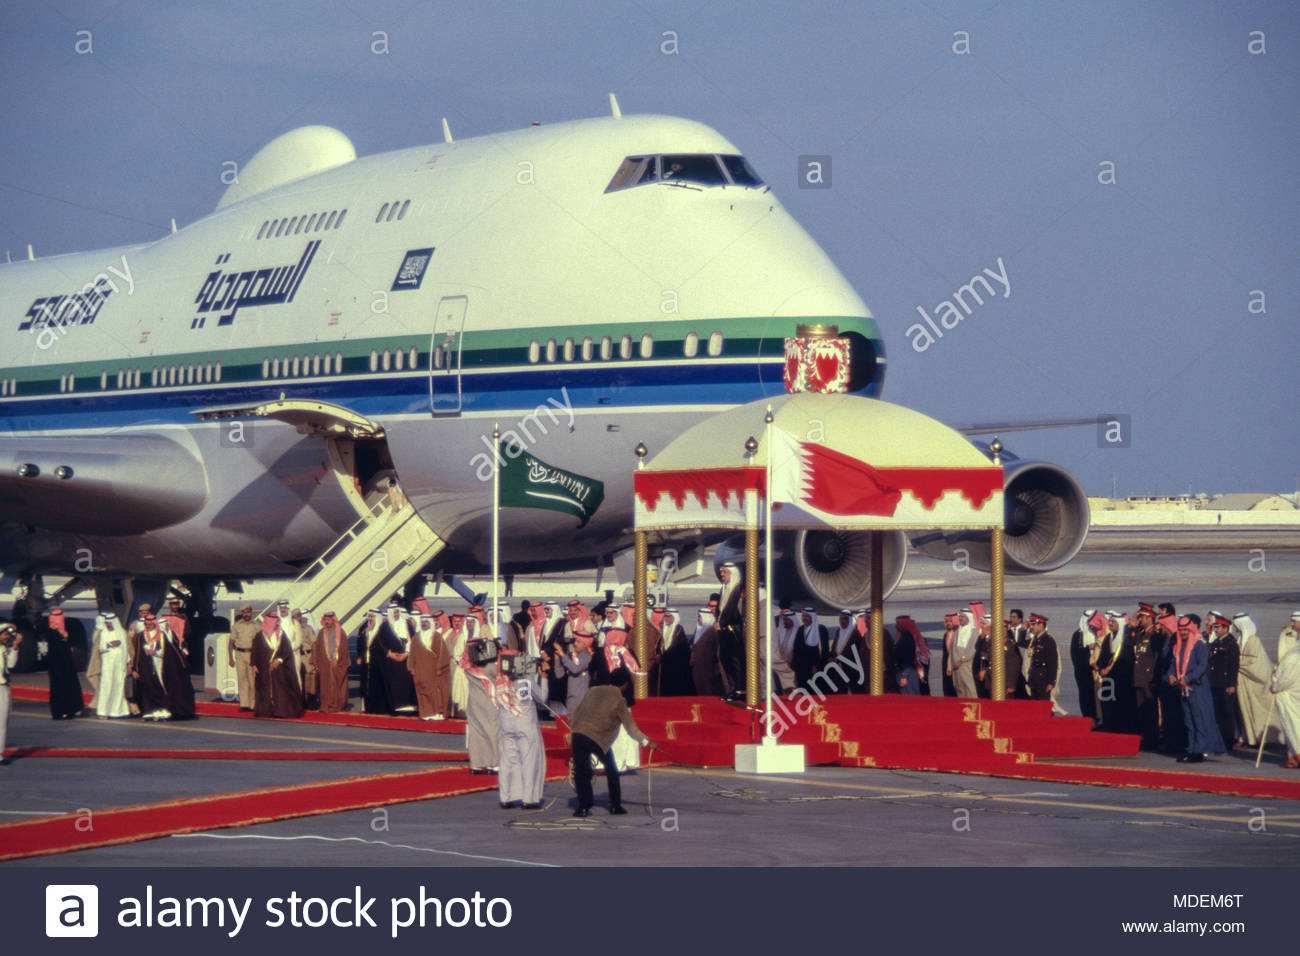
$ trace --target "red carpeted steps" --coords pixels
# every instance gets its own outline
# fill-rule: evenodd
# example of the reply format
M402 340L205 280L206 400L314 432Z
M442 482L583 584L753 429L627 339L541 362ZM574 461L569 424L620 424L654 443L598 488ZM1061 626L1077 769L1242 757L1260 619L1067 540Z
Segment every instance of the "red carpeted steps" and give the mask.
M838 763L842 765L957 771L1004 770L1042 758L1133 756L1139 743L1134 736L1093 733L1088 719L1051 717L1049 702L972 700L887 695L882 697L839 695L821 699L799 695L774 699L774 731L782 742L804 744L808 764ZM641 728L660 745L664 758L689 765L718 766L733 764L735 744L758 742L762 737L760 714L710 698L654 698L638 702L633 712Z

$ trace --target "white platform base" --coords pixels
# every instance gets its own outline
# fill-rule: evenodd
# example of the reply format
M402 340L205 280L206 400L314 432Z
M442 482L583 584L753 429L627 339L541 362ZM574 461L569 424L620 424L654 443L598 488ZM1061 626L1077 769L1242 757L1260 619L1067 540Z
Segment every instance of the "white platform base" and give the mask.
M740 773L757 774L780 774L801 773L805 772L805 749L803 745L793 744L781 744L771 741L755 745L747 745L739 744L735 746L735 770Z

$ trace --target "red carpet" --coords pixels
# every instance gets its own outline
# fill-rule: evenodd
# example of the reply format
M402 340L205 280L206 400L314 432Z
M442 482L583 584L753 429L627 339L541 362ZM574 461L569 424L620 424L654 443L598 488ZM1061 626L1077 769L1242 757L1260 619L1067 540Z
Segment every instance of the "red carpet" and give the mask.
M812 697L785 698L775 707L777 736L784 742L805 744L807 764L903 769L996 776L1104 786L1119 786L1300 799L1300 773L1296 779L1069 763L1043 764L1048 759L1133 757L1139 749L1137 736L1092 732L1086 718L1052 717L1048 702L976 700L932 697L835 695L816 703ZM761 741L760 714L707 697L652 698L638 702L633 712L638 724L660 747L642 757L651 765L734 766L734 744ZM463 735L464 721L423 722L416 719L349 713L331 715L311 711L295 722ZM568 754L567 724L562 720L542 730L548 757L559 759ZM198 711L207 716L252 717L229 703L201 703ZM434 757L330 757L298 752L293 759L439 759ZM19 699L46 700L49 694L43 688L13 687ZM245 755L229 759L259 759Z
M1225 774L1078 764L1034 764L1023 769L1014 768L1006 771L987 771L988 775L993 776L1079 784L1190 792L1198 792L1249 797L1300 800L1300 773L1296 774L1296 780L1257 776L1237 776Z
M0 860L52 854L139 841L182 833L251 825L286 819L445 797L497 788L496 776L473 776L464 767L385 774L189 798L144 805L96 810L92 814L78 813L0 824ZM567 774L567 763L548 760L548 780L563 779Z
M144 749L104 749L45 747L6 748L5 755L12 758L80 758L226 760L397 762L449 762L466 761L468 757L465 751L432 751L426 752L369 750L328 751L252 750Z

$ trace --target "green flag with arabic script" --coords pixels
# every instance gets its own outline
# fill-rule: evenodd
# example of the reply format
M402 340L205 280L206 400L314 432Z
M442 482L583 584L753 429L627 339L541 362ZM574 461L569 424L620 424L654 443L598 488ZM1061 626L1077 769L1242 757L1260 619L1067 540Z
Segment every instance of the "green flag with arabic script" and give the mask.
M523 507L547 509L571 514L579 519L579 528L584 527L603 501L604 487L601 481L564 470L546 463L526 452L519 453L518 445L502 441L500 447L499 506L504 507Z

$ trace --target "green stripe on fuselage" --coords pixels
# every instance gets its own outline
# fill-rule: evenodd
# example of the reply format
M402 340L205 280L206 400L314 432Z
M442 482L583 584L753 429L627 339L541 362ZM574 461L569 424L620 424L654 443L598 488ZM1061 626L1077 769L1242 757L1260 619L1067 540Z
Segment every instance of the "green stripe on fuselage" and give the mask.
M859 317L757 317L747 318L636 321L613 324L559 325L509 329L469 329L463 335L461 363L464 370L479 370L502 366L534 365L542 367L582 364L718 358L779 358L784 353L784 340L801 324L837 325L841 332L856 331L875 342L878 353L883 354L875 319ZM0 379L15 379L18 394L0 398L0 402L43 396L126 392L156 388L183 387L181 382L170 385L151 385L152 369L199 367L221 363L221 382L193 381L189 385L223 386L265 381L306 380L370 374L370 352L418 350L417 366L404 365L403 372L428 369L430 334L422 333L265 347L231 349L32 366L0 368ZM343 372L262 377L263 360L306 358L343 355ZM140 386L117 388L117 372L140 371ZM708 356L708 337L713 331L724 333L721 355ZM652 359L641 359L638 343L646 333L655 337ZM685 337L692 331L700 335L695 357L685 355ZM546 343L553 338L561 355L552 363L545 360ZM632 338L632 353L629 359L620 358L619 345L624 335ZM588 361L580 357L584 338L591 338L596 355ZM530 342L537 339L543 351L540 362L529 361ZM612 340L613 357L600 358L600 344L606 335ZM576 357L567 363L563 358L564 341L572 338ZM75 390L63 391L60 386L63 375L75 376ZM108 371L108 388L99 386L103 372Z

